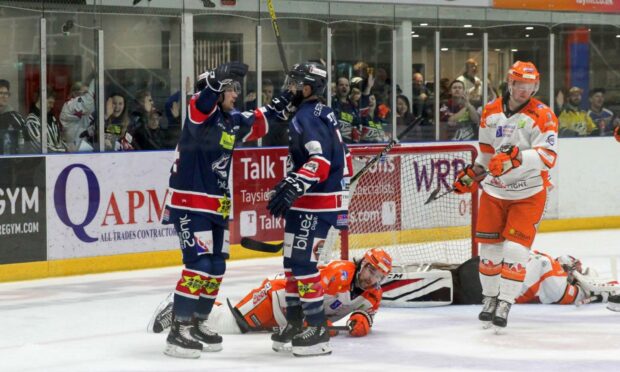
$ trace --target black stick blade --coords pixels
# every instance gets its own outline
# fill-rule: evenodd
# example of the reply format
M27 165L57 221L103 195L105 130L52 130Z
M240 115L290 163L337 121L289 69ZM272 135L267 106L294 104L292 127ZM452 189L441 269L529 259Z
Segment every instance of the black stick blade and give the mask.
M272 244L259 241L246 237L243 237L240 242L241 246L247 249L263 252L270 253L275 253L280 251L283 247L283 243Z

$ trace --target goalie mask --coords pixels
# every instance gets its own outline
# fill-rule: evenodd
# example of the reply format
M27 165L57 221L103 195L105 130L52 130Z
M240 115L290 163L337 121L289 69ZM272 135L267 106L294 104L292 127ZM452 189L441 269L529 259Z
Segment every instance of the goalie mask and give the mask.
M359 266L356 276L356 286L364 290L380 284L392 270L392 259L390 255L381 248L374 248L366 252Z
M325 90L327 79L327 71L324 65L314 62L304 62L306 63L296 64L289 72L285 84L288 87L294 86L296 91L296 95L302 94L303 86L307 85L311 87L311 95L322 96Z

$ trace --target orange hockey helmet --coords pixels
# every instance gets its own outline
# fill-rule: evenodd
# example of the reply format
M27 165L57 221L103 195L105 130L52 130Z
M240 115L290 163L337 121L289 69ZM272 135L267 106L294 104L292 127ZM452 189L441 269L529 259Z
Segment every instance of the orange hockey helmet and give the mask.
M381 248L374 248L367 251L364 256L364 261L371 265L378 270L384 275L388 275L392 269L392 259L390 255Z
M517 81L533 83L539 83L540 77L539 73L535 65L531 62L516 61L511 67L508 71L508 81Z

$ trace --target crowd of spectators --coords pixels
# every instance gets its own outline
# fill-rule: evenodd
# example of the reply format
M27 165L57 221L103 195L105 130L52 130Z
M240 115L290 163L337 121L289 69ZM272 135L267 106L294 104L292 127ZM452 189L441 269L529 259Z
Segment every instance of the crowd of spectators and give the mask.
M411 96L405 95L397 84L396 107L392 108L392 83L384 67L372 67L362 61L352 64L342 63L334 67L331 105L340 124L343 138L348 143L381 143L389 141L393 135L392 123L395 118L397 135L413 125L401 141L414 142L476 140L483 103L483 84L478 75L478 63L471 58L465 61L462 73L452 80L444 76L437 88L419 71L412 72ZM162 106L163 111L157 107L149 90L144 89L133 92L110 92L105 101L103 151L160 150L174 148L180 135L182 124L181 94L191 95L193 90L187 77L184 92L178 91L170 95ZM47 87L46 137L46 151L51 153L99 151L94 74L90 74L84 81L73 82L68 98ZM620 126L620 118L605 104L606 90L602 88L589 89L587 103L583 99L584 89L574 86L557 94L555 106L560 125L560 137L611 136L615 128ZM27 112L20 112L10 106L11 83L0 78L0 155L42 153L42 122L41 101L37 92ZM288 122L274 120L262 142L262 146L279 146L288 144ZM282 88L266 78L261 86L261 103L269 102ZM506 92L504 82L496 89L489 76L487 83L487 99L492 100ZM251 110L257 107L257 93L250 91L239 109ZM439 99L439 122L435 123L435 103ZM59 99L63 101L62 108L56 112L54 108Z

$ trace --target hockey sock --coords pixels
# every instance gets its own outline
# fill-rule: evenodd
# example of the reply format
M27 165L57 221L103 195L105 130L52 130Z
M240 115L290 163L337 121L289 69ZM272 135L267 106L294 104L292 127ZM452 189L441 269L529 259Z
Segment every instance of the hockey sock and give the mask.
M503 248L503 243L497 243L493 244L487 243L480 243L480 259L479 270L482 289L482 295L487 296L494 297L498 295L500 290L500 277L502 268Z
M186 268L182 271L181 278L178 282L175 289L173 311L177 320L182 321L190 321L196 309L203 286L204 281L208 276L206 273Z
M526 265L529 258L529 249L521 244L508 240L504 242L504 262L502 267L499 294L498 299L512 303L514 303L516 298L521 290L526 273Z
M301 323L303 316L299 294L297 288L297 284L294 278L290 269L285 269L285 276L286 280L285 289L285 299L287 307L286 316L287 322L292 323Z
M320 281L320 275L317 269L317 272L306 275L295 275L298 293L306 320L309 325L316 326L325 323L325 319L323 299L324 290Z

